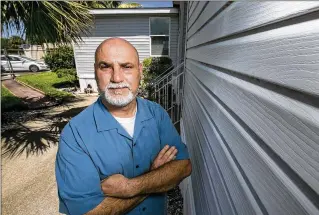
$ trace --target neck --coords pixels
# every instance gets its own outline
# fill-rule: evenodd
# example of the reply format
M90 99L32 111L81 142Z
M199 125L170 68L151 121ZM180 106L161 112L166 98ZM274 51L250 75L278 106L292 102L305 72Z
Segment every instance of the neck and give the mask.
M137 104L137 100L136 97L133 101L126 106L122 107L119 107L108 104L104 99L100 99L102 100L102 102L107 109L113 116L123 118L129 118L134 116Z

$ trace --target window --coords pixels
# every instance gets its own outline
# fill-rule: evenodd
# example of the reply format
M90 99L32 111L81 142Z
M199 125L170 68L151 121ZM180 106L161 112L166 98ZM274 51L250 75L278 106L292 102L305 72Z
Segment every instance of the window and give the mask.
M151 17L150 20L150 39L151 49L150 47L151 56L169 56L170 32L170 18L168 17Z
M21 59L17 57L9 56L8 57L10 61L21 61Z
M34 59L23 56L20 56L21 60L36 61Z

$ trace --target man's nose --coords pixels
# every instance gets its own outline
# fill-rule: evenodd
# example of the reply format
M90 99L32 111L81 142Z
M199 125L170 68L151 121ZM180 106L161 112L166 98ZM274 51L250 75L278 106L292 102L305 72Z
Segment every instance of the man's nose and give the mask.
M122 72L120 67L118 66L114 66L112 75L111 80L112 82L119 83L124 81L124 79L123 72Z

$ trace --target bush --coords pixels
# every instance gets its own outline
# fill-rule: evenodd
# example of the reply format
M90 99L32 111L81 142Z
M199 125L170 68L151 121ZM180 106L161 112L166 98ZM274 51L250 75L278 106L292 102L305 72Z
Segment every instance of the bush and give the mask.
M164 72L168 73L170 71L165 71L172 66L172 60L168 57L150 57L143 60L143 77L141 81L139 96L146 98L151 99L152 89L152 80L159 76L160 75Z
M73 82L78 79L76 72L76 69L72 68L73 69L58 69L54 72L56 73L58 78L66 78L64 79L71 81L69 82Z
M72 47L66 46L61 46L51 51L46 55L44 56L44 60L46 64L48 64L52 71L63 68L68 69L70 69L75 68L75 64L74 55Z
M168 57L150 57L143 60L143 68L144 68L143 72L144 72L146 76L150 76L157 77L170 67L172 66L172 60Z

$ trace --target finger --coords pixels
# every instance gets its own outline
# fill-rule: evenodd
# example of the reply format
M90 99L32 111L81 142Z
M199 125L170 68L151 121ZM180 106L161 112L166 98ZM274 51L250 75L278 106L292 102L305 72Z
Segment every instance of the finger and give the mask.
M176 156L176 154L175 152L174 154L175 150L174 151L168 158L166 161L167 162L171 161L175 158L174 157L176 158L175 154Z
M166 160L165 162L167 163L168 162L172 160L173 158L174 157L175 157L178 151L179 150L175 149Z
M165 146L159 153L156 158L157 159L161 159L163 156L167 151L170 147L168 146L170 145L165 145Z
M170 146L170 149L163 155L163 159L166 160L168 159L170 155L174 152L175 148L173 145L171 148Z

